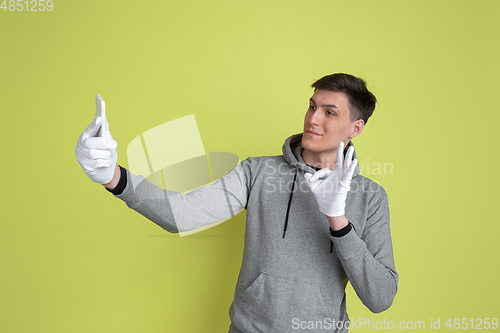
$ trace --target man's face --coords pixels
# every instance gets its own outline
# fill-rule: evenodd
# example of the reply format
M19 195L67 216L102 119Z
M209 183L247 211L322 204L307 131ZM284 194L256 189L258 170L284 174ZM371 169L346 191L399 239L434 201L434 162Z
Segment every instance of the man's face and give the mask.
M323 89L318 89L311 98L309 102L309 107L305 116L302 143L302 147L311 154L322 156L328 156L336 153L337 146L342 140L346 146L350 139L355 136L357 122L351 122L348 105L348 97L345 93L339 92L335 92Z

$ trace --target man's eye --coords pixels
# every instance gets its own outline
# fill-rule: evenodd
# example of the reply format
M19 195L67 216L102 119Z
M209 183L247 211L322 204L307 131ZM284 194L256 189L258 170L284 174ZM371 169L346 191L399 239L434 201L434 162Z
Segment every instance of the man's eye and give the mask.
M327 111L328 115L332 116L336 114L335 113L331 111Z
M311 105L310 106L309 108L313 110L314 112L316 109L316 107Z

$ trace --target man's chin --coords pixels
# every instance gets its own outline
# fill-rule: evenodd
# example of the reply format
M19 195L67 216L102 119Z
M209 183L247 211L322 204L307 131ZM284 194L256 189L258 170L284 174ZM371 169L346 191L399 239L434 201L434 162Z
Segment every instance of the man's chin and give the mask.
M317 145L313 144L312 144L306 140L305 143L303 140L302 143L302 147L303 149L312 153L316 153L320 151L319 147Z
M301 143L301 144L304 149L313 150L318 147L318 143L310 139L312 138L308 138L303 136Z
M304 149L308 150L306 149L309 149L310 144L307 139L303 138L305 137L303 136L301 141L301 145Z

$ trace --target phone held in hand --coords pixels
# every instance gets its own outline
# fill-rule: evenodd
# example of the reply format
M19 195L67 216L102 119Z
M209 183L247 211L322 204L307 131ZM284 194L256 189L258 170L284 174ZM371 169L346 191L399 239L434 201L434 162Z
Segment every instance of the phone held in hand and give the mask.
M100 95L101 94L96 94L96 116L99 116L105 119L106 118L105 107L105 103L103 99ZM103 136L103 128L102 125L98 132L98 136L101 137Z

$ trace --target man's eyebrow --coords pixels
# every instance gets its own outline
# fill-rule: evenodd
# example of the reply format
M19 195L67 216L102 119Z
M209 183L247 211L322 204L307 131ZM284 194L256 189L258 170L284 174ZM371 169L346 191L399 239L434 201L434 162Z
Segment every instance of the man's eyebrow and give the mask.
M339 107L333 104L325 104L321 106L323 107L327 107L334 108L340 112L340 109L338 108ZM317 103L311 98L310 97L310 101L314 103L315 104Z

